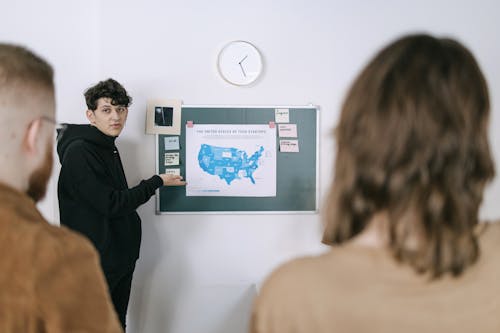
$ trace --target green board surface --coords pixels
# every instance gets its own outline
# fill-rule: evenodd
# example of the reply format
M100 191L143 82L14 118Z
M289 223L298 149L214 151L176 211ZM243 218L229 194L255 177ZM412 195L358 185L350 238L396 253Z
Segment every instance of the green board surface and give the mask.
M268 124L275 121L275 108L289 108L289 124L296 124L299 144L299 153L287 153L279 151L279 136L277 131L276 138L276 174L276 197L227 197L205 196L186 196L186 187L162 187L157 191L156 204L156 214L175 213L242 212L258 213L273 212L317 212L318 203L317 158L318 137L317 133L318 119L318 109L312 106L296 107L248 107L182 106L180 145L180 165L174 168L180 168L181 175L186 176L186 141L185 130L187 121L191 121L195 124ZM165 153L174 151L165 151L163 142L168 135L156 135L157 171L163 174L167 168L164 164Z

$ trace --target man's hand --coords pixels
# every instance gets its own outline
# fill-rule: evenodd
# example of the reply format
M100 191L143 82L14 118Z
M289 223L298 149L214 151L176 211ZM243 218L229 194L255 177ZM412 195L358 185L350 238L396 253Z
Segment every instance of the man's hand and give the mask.
M186 185L186 182L182 180L184 178L183 177L178 175L164 174L163 174L158 175L162 178L164 187L165 186L182 186Z

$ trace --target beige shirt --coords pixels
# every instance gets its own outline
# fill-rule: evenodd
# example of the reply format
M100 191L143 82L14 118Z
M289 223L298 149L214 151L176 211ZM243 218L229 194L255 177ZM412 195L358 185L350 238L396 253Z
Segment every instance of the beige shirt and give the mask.
M39 213L33 201L26 195L4 185L0 184L0 333L35 333L42 332L59 333L82 332L123 332L111 302L103 275L100 269L97 253L87 240L63 227L59 228L48 224Z
M320 256L297 259L280 267L267 279L254 305L250 333L274 333L393 332L455 332L500 333L500 222L487 226L480 237L481 255L479 261L458 278L445 277L433 282L415 273L409 266L399 264L384 250L350 244L334 248L328 253Z

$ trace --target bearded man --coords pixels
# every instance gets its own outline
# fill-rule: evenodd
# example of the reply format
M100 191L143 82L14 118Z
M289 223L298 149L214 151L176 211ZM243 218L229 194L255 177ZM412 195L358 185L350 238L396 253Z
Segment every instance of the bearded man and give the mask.
M47 62L23 47L0 43L0 251L2 255L0 261L0 332L56 332L122 332L121 328L109 296L96 251L88 240L64 227L51 226L37 210L36 203L44 197L52 168L52 149L55 130L55 107L53 69Z

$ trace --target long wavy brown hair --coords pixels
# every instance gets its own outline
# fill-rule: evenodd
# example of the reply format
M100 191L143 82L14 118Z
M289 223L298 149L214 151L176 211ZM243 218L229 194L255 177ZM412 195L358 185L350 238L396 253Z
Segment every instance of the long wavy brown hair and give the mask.
M337 149L333 182L325 207L326 228L322 242L329 244L340 244L349 240L363 231L376 213L385 212L388 219L388 246L396 260L411 265L418 273L429 273L434 279L448 273L457 276L476 262L480 254L475 228L478 222L478 212L485 186L494 176L494 165L491 157L487 135L489 111L489 99L486 81L471 52L455 40L424 35L412 35L401 38L380 51L355 80L345 99L336 131Z

